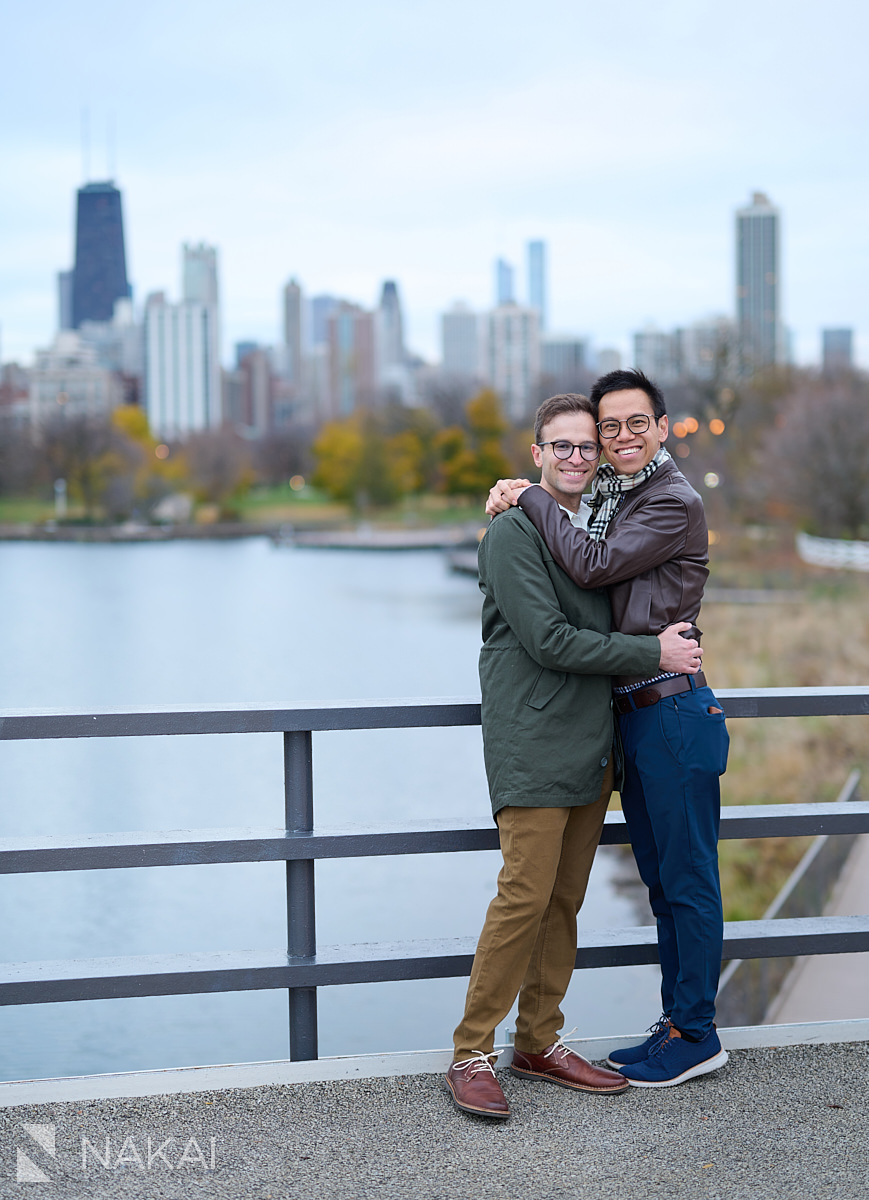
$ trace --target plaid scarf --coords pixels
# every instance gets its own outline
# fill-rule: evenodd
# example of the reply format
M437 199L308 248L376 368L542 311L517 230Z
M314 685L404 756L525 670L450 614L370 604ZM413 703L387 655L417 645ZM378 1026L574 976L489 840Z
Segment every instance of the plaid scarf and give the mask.
M602 462L598 469L593 493L588 502L593 511L593 515L588 524L588 535L594 540L598 541L604 538L610 521L618 508L623 494L642 484L652 476L658 468L672 457L662 445L651 461L634 475L619 475L609 462Z

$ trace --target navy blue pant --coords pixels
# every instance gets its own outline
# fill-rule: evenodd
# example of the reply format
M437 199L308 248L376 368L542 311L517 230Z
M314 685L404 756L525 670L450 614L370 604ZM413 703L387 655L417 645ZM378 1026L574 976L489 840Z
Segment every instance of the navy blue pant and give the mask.
M640 875L648 889L652 911L656 918L662 981L662 1007L678 1030L700 1039L712 1028L722 955L723 923L717 852L720 809L719 777L726 767L729 738L718 702L709 687L696 688L661 700L657 704L618 716L625 761L625 780L620 798Z

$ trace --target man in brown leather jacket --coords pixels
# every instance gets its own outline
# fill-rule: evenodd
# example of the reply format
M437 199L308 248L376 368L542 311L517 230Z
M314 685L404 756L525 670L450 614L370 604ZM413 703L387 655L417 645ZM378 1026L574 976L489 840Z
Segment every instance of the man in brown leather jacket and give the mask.
M702 673L691 677L664 673L651 678L615 677L613 700L625 757L625 783L620 796L634 852L656 918L662 977L663 1012L643 1046L614 1051L609 1060L636 1087L665 1087L717 1069L727 1060L713 1023L723 940L723 922L717 862L720 774L725 770L728 742L723 713ZM599 470L591 502L595 512L587 531L574 528L540 486L517 490L526 481L501 481L492 490L487 511L494 515L517 501L541 534L559 565L580 587L608 587L615 629L625 634L655 633L682 619L696 628L708 566L708 535L702 502L663 447L669 431L664 399L658 387L639 371L613 371L598 380L591 393L606 461Z

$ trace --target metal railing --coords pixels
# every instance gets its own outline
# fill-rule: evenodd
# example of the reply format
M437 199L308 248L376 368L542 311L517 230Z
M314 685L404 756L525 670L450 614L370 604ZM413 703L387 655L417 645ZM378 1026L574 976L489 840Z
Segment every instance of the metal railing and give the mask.
M437 699L420 701L380 701L301 708L234 706L90 712L0 711L0 740L256 733L270 732L283 735L285 820L283 828L208 829L178 832L109 834L73 839L61 837L19 838L0 840L0 874L245 862L286 861L287 950L154 955L8 964L0 968L0 1005L260 989L289 989L290 1055L293 1060L317 1058L317 986L469 975L475 944L471 938L316 948L314 862L320 859L497 849L495 824L472 828L436 821L401 827L318 829L314 821L312 732L342 730L480 725L479 701ZM747 959L869 950L869 916L738 921L725 926L724 959ZM722 839L869 832L869 801L724 808L721 825ZM803 716L869 715L869 687L743 690L717 691L728 718ZM581 969L657 962L655 929L650 926L585 933L578 948L576 966ZM601 843L625 844L628 840L621 813L609 813Z

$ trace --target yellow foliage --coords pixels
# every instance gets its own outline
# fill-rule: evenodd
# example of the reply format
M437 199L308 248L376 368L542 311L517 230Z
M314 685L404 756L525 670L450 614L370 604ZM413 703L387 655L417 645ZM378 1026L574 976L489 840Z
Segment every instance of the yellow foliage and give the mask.
M352 501L355 495L357 475L363 454L364 440L360 419L353 417L341 422L331 422L324 426L312 447L317 463L312 479L314 486L322 489L337 500Z
M490 389L485 389L469 401L466 407L466 415L469 427L475 438L484 439L499 439L507 430L509 426L504 417L500 401L496 393Z
M156 444L150 432L146 412L141 408L134 405L124 405L115 409L111 417L111 422L114 428L127 437L136 442L151 448Z
M406 430L386 439L386 449L390 475L399 493L403 495L420 491L424 482L422 467L424 452L423 443L418 433L412 430Z

